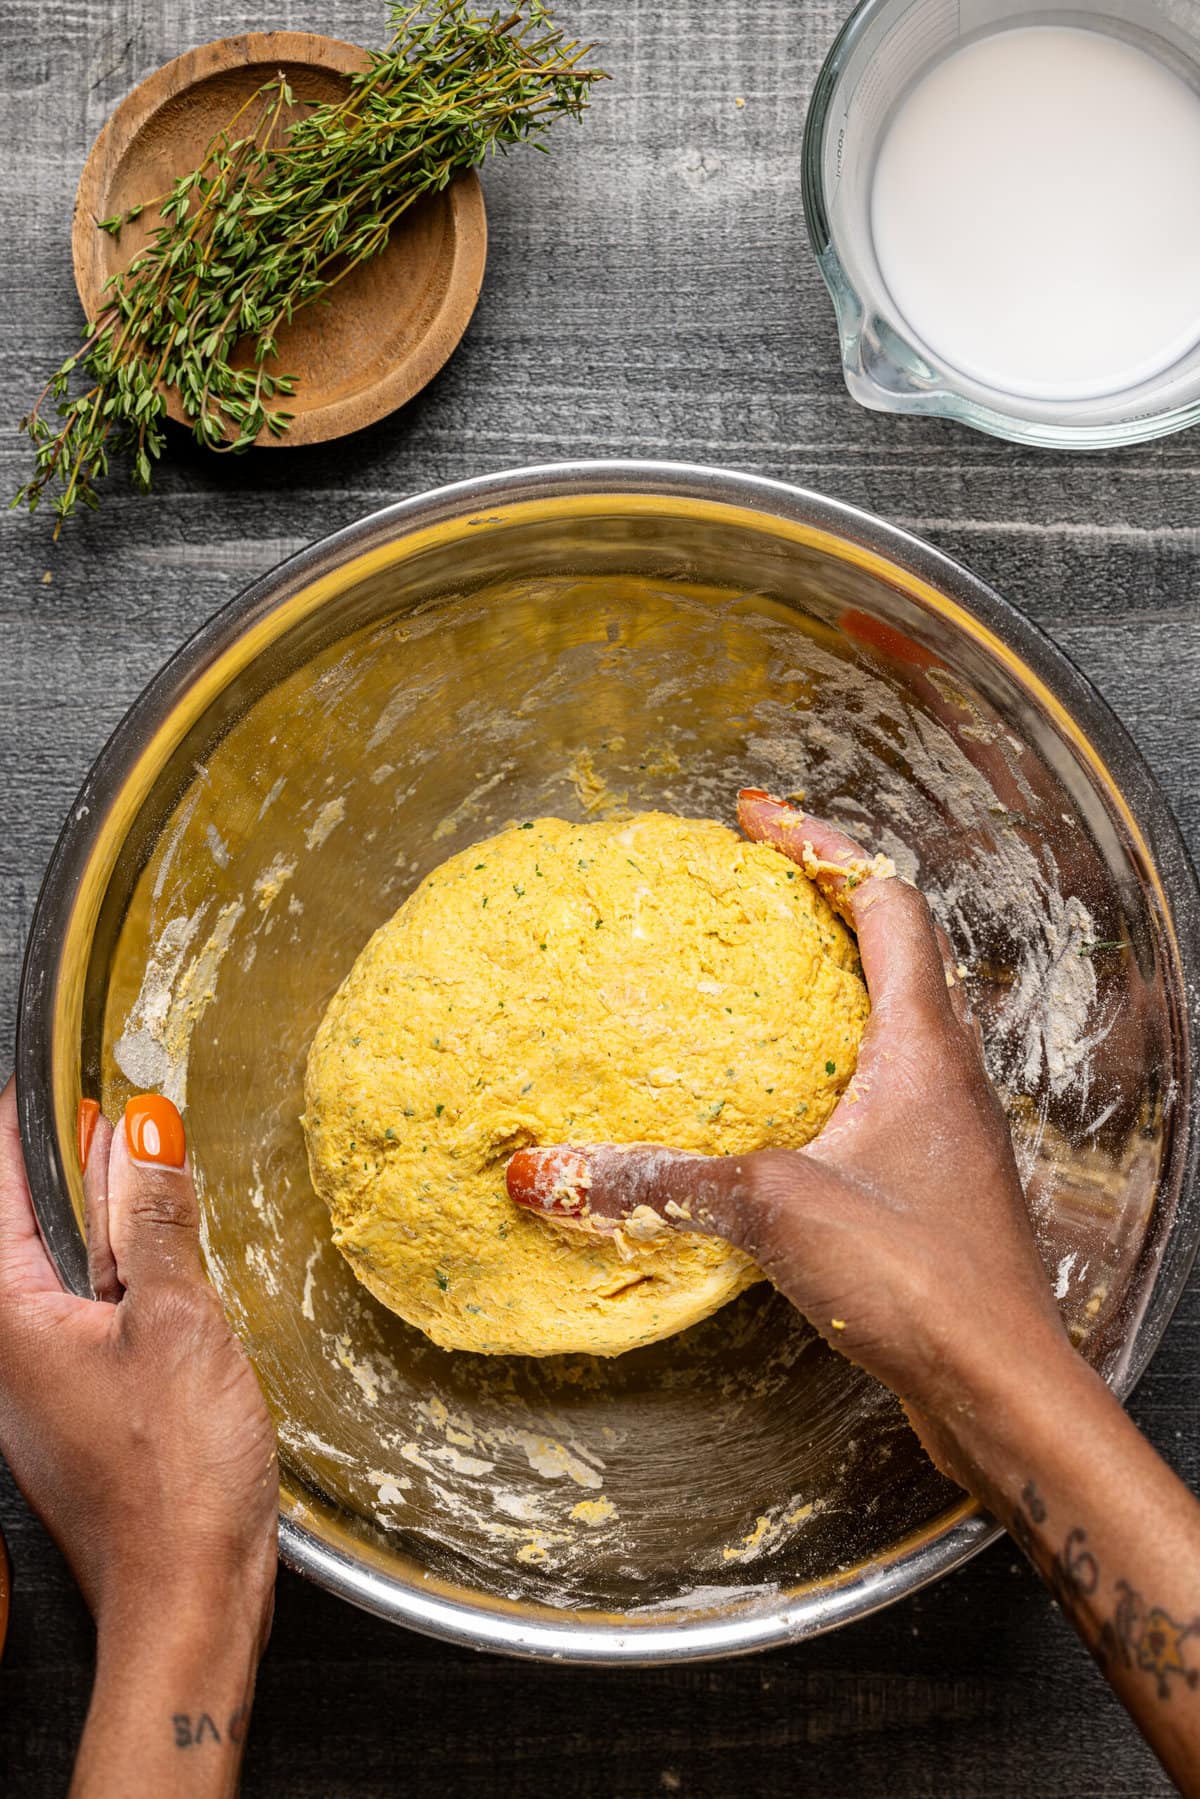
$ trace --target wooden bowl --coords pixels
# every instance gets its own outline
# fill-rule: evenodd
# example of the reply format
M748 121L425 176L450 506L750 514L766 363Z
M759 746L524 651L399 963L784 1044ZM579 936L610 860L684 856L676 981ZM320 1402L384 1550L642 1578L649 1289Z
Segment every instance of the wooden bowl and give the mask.
M329 304L309 306L279 333L278 370L298 376L297 393L279 403L295 415L282 438L263 430L257 441L264 447L317 443L359 429L390 413L424 387L456 348L477 304L486 258L486 218L480 181L469 171L443 191L420 200L398 224L383 254L360 266L332 291ZM114 239L95 222L165 193L176 178L196 167L210 141L247 97L282 70L296 96L295 118L314 104L338 99L346 90L346 77L367 66L367 52L346 42L307 33L267 32L228 37L195 49L166 64L129 94L109 118L90 152L79 184L73 224L73 259L77 290L89 319L100 311L105 283L142 249L159 219L153 207ZM176 392L168 392L168 415L186 423Z

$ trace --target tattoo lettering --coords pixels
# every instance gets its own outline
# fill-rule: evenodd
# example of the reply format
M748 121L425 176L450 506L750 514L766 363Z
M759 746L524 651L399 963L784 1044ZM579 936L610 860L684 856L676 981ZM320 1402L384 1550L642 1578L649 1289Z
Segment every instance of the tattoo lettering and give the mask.
M175 1747L182 1750L200 1747L210 1742L219 1746L223 1739L220 1729L210 1714L204 1712L194 1716L186 1713L172 1714ZM231 1715L225 1729L224 1740L239 1746L244 1739L249 1716L249 1706L242 1706Z
M1152 1675L1161 1701L1172 1696L1171 1676L1178 1677L1189 1690L1200 1686L1200 1669L1186 1665L1182 1648L1188 1638L1200 1636L1200 1615L1182 1625L1160 1607L1148 1607L1142 1595L1121 1578L1114 1583L1115 1604L1112 1618L1101 1618L1094 1602L1101 1582L1097 1557L1088 1547L1087 1531L1077 1526L1070 1529L1060 1550L1052 1550L1039 1532L1047 1519L1047 1507L1032 1482L1026 1484L1008 1522L1011 1535L1046 1582L1065 1615L1075 1625L1105 1672L1115 1663Z
M1026 1557L1040 1572L1042 1567L1034 1527L1044 1523L1046 1516L1046 1508L1032 1481L1023 1488L1019 1502L1013 1509L1008 1524L1010 1533Z
M1094 1597L1099 1584L1099 1569L1095 1558L1086 1547L1087 1532L1080 1528L1074 1528L1068 1534L1062 1549L1051 1557L1048 1577L1052 1593L1068 1616L1075 1617L1083 1601Z

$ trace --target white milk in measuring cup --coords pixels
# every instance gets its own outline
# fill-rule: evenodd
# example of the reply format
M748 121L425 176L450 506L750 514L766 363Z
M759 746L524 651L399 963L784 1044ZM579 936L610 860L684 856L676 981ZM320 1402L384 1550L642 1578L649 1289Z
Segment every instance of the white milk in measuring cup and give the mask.
M1177 72L1146 49L1097 29L1034 24L1008 26L962 44L922 73L900 98L881 137L870 185L870 225L879 272L901 320L935 358L991 389L1033 398L1070 400L1122 392L1172 366L1200 341L1200 94Z

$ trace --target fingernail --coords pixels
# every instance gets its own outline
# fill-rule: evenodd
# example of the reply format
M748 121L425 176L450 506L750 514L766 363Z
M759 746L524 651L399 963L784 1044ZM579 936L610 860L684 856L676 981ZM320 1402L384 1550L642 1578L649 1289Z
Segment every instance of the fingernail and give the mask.
M738 795L739 801L764 802L774 806L793 810L797 809L792 802L769 793L765 790L753 788L745 788L740 790Z
M585 1153L570 1147L518 1150L509 1161L506 1174L507 1191L513 1202L521 1206L558 1215L577 1216L587 1210L587 1191L591 1184L590 1166Z
M186 1155L186 1142L183 1122L175 1105L163 1095L142 1094L127 1102L124 1117L127 1146L134 1161L177 1169L183 1167Z
M85 1172L95 1130L100 1116L100 1108L98 1102L89 1098L85 1098L80 1101L77 1120L77 1139L80 1170Z

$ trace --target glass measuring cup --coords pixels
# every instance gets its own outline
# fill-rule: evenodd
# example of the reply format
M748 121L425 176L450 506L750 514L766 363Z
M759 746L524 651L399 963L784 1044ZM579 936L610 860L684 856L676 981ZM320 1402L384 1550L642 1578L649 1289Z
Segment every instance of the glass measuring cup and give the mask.
M1098 0L1059 10L1034 10L1020 0L863 0L839 34L820 72L808 114L803 149L803 195L810 239L835 307L846 383L853 397L870 409L950 418L1016 442L1087 449L1144 441L1200 421L1200 338L1174 363L1122 391L1084 398L1041 399L1005 392L952 367L903 318L890 294L875 253L871 221L871 189L879 147L899 102L932 66L966 43L1009 26L1050 25L1082 27L1108 34L1147 52L1200 93L1200 0ZM1127 234L1129 255L1137 256L1136 220L1114 219L1113 229Z

